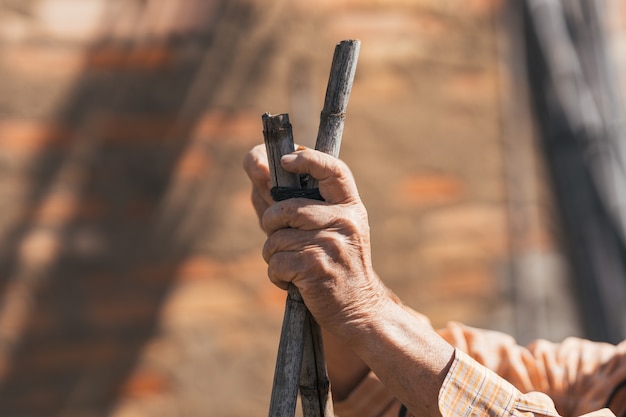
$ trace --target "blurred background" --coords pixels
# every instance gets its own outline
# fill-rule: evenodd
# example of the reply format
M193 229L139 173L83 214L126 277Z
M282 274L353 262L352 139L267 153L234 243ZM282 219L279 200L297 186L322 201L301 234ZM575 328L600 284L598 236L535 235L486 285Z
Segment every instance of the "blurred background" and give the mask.
M520 11L499 0L274 0L1 0L0 5L0 414L16 417L266 416L285 296L269 283L260 253L264 238L249 200L250 187L240 164L247 150L262 141L261 113L290 113L297 142L313 147L335 43L343 39L360 38L361 52L346 121L341 157L351 166L370 215L375 269L408 305L430 316L436 328L451 320L512 333L522 344L541 337L556 341L570 335L589 336L588 314L578 300L570 253L566 240L552 178L539 137L546 130L533 125L532 99L527 81ZM614 61L612 91L620 91L626 51L623 45L626 8L619 0L601 2L609 12L600 19L608 33L605 44Z

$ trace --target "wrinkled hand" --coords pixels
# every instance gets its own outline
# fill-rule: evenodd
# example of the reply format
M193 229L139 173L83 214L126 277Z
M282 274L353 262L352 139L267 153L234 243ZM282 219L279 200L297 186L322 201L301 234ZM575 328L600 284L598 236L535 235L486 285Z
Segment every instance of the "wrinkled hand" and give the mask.
M384 286L372 268L368 219L351 173L344 163L328 155L312 150L298 151L283 157L282 164L287 171L310 175L318 180L321 194L325 201L294 199L273 203L269 191L269 171L264 148L260 146L253 149L245 159L244 166L253 183L252 200L268 237L263 252L271 281L282 288L287 288L290 282L297 286L307 306L324 331L325 350L334 399L347 399L371 369L385 386L415 415L440 417L438 396L454 356L454 349L437 334L422 316L417 316L406 310L398 298Z
M264 246L263 255L268 265L268 275L274 284L285 290L290 282L298 287L307 306L321 326L334 333L339 333L351 327L367 323L381 303L389 300L391 296L374 271L371 262L369 227L366 209L361 202L354 179L349 169L342 161L318 151L308 150L297 151L282 158L282 166L288 171L300 174L308 174L317 179L324 202L300 198L274 203L269 193L269 172L264 147L258 146L249 153L244 162L244 167L253 184L252 201L268 238Z

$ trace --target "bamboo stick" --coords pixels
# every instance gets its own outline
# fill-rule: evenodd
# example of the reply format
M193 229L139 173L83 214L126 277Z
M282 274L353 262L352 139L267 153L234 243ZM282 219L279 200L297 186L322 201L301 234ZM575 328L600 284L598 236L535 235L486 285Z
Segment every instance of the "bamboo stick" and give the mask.
M344 40L337 44L334 52L323 109L320 116L320 123L316 143L316 149L338 158L340 148L346 111L354 79L360 46L360 40Z
M335 157L339 155L346 111L354 79L360 46L360 40L344 40L336 45L331 66L324 104L320 117L320 123L315 148ZM304 334L311 339L305 343L300 378L300 389L302 401L303 413L305 417L333 417L332 396L326 368L321 330L313 317L307 311L307 320L310 331ZM309 178L306 187L310 189L317 187L317 180Z

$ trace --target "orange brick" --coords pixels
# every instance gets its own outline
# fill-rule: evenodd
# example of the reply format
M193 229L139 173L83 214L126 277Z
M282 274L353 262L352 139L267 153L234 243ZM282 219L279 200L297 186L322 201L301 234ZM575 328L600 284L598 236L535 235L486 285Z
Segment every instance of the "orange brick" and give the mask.
M478 244L467 239L449 238L430 242L420 247L417 252L419 262L434 264L442 264L454 262L483 261L493 256L493 254L489 253L485 248Z
M360 84L354 90L354 94L352 98L355 102L364 102L368 100L372 97L376 97L380 101L389 101L400 98L411 93L410 85L408 85L407 80L400 77L394 71L387 69L382 69L375 74L376 79L368 79L367 75L363 77ZM377 54L372 54L372 59L376 60L380 59Z
M205 178L209 175L213 164L209 153L198 147L191 146L183 153L177 162L174 175L177 179L184 180L197 180Z
M221 316L225 317L238 314L250 301L250 295L241 289L241 284L234 279L227 280L193 280L181 281L173 288L160 311L161 320L166 327L188 323L186 324L217 320Z
M67 221L75 217L78 210L77 207L77 197L68 193L56 193L44 199L35 210L34 218L39 222L63 221Z
M457 177L451 175L432 173L420 173L407 178L398 185L396 195L405 202L420 206L439 205L452 203L461 200L465 194L465 188L461 180Z
M176 121L175 117L171 115L153 114L139 114L135 115L129 114L100 114L94 117L94 131L99 135L103 142L112 145L152 145L177 140L176 127Z
M440 274L428 284L424 291L436 294L440 294L446 297L455 297L459 298L468 297L492 297L498 292L496 276L485 267L475 266L457 267L444 271Z
M86 56L86 65L88 69L118 70L122 69L127 70L150 70L166 68L173 64L175 60L175 54L171 47L162 43L154 44L136 45L131 48L121 44L104 45L93 50Z
M194 256L185 260L177 267L176 274L176 278L180 280L199 280L214 278L223 275L225 269L225 265L207 257L201 256Z
M88 321L96 326L111 327L116 327L122 324L131 325L139 323L149 323L154 317L158 309L158 300L144 299L126 299L119 297L97 297L90 302L85 315Z
M217 109L208 112L201 117L194 129L192 133L192 138L205 141L221 141L225 144L235 143L239 145L245 145L249 146L259 143L263 141L261 114L250 111L230 112Z
M95 219L101 217L106 211L106 205L100 198L86 198L67 192L56 192L47 196L29 212L27 214L31 220L39 224L59 224L78 219Z
M470 204L466 205L458 205L430 212L421 219L419 229L425 243L418 251L424 261L436 263L486 259L505 256L508 251L508 238L505 214L503 207L492 205Z
M52 78L62 77L67 79L77 76L84 69L85 63L85 54L84 50L80 48L58 47L47 45L37 45L21 43L3 48L2 56L3 66L10 72L24 76Z
M410 10L416 7L424 8L427 7L433 7L433 3L435 4L441 2L441 0L320 0L313 2L302 0L297 0L295 3L297 7L307 14L328 14L328 9L335 13L339 10L343 12L365 8L371 9L376 8L380 9L387 8L402 8L406 10Z
M130 219L144 220L153 215L156 209L156 205L152 201L142 198L133 198L126 204L123 210L125 216L126 216Z
M260 252L263 242L263 233L258 230L259 235L258 246L254 244L252 249L238 257L222 264L224 269L219 271L218 277L222 277L228 280L236 280L239 282L245 282L247 286L260 290L264 288L268 283L264 277L267 266ZM249 238L253 239L254 235L249 235Z
M484 16L493 14L497 12L502 5L502 0L469 0L464 3L469 12L475 15Z
M109 342L105 342L94 340L89 340L85 341L63 341L59 343L50 342L41 348L36 348L26 352L28 356L19 363L20 368L26 370L35 370L39 372L45 372L63 369L79 368L91 364L104 363L111 362L120 357L122 351L119 345Z
M507 233L506 224L506 212L503 206L491 204L477 204L471 204L459 205L447 208L431 213L422 219L421 231L429 237L446 236L459 236L472 238L481 237L485 239L492 239L496 236L501 236Z
M446 82L443 85L442 93L452 100L474 105L487 102L494 101L497 96L495 76L487 71L466 71L466 72L455 74Z
M161 263L153 263L137 266L130 274L133 280L147 284L161 284L173 282L176 277L176 265L173 261L172 263L163 262Z
M423 14L419 15L408 13L402 9L385 8L380 10L374 9L342 14L331 20L328 29L342 38L350 38L349 34L358 34L358 38L362 41L363 49L362 53L366 56L371 52L370 48L374 45L378 53L389 54L380 48L384 46L380 41L395 41L393 45L387 44L388 49L411 54L415 52L414 48L426 38L437 38L449 33L449 23L440 17L433 14Z
M70 144L72 132L67 127L54 123L48 123L34 120L16 119L0 119L0 152L4 153L8 155L32 157L51 149L65 148Z
M159 372L152 370L138 370L131 374L127 381L123 385L120 389L120 394L126 397L141 398L161 394L170 390L170 383L166 376Z

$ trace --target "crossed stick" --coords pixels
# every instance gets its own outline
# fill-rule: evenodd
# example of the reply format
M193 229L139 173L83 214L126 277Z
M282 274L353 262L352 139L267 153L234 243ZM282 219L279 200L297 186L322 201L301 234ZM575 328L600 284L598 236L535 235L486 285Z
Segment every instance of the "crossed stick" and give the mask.
M294 417L296 408L298 391L300 391L304 417L334 417L330 386L327 374L320 328L306 307L298 290L294 285L290 283L288 292L276 363L269 413L269 417ZM338 158L346 110L354 78L360 45L359 40L344 40L336 45L333 57L315 148ZM264 137L267 150L274 200L297 197L321 199L315 180L309 177L303 187L300 175L287 172L280 165L281 156L294 151L294 141L288 114L271 115L267 113L262 116L264 131Z

